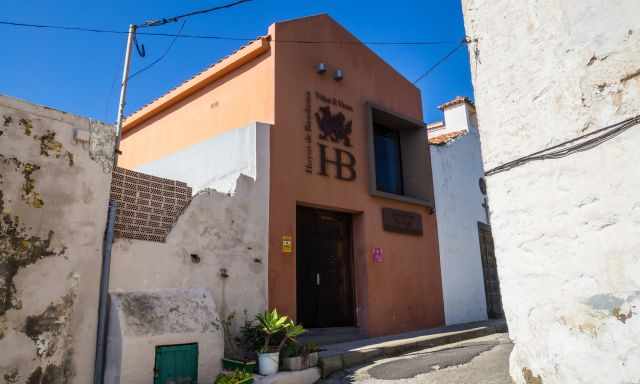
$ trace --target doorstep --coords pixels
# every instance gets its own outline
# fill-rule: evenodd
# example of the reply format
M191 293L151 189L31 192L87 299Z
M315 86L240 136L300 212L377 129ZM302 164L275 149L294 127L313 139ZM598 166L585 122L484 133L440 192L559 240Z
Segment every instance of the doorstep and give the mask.
M348 342L323 346L324 351L320 353L319 365L323 378L337 371L376 360L380 358L399 355L412 350L434 347L507 331L506 321L501 319L448 326L387 336L371 338Z
M312 384L317 382L321 377L321 370L317 367L307 369L298 371L281 371L273 375L267 376L254 375L254 384Z

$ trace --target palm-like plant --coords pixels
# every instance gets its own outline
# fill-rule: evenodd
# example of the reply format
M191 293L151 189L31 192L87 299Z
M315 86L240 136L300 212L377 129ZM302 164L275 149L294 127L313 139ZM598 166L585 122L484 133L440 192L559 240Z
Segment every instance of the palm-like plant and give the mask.
M295 338L306 332L306 331L301 325L297 325L291 320L289 318L284 328L285 334L283 338L278 347L278 350L281 350L285 343L290 340L295 342Z
M271 311L266 311L263 313L256 316L262 332L265 334L264 346L261 348L261 352L268 352L271 339L274 335L284 332L284 336L274 352L279 352L288 340L295 341L296 337L307 331L301 325L297 325L290 319L286 316L280 316L275 308Z
M271 312L267 311L263 313L256 316L257 319L262 331L265 335L265 339L263 349L262 347L262 352L266 352L269 350L269 346L272 336L284 330L288 324L286 316L280 316L275 308Z

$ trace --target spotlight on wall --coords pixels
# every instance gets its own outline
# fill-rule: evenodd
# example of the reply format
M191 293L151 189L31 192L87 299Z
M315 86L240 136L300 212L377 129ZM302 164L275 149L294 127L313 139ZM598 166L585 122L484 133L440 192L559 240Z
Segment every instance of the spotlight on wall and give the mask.
M341 81L342 80L344 75L343 76L343 71L341 69L337 69L334 74L334 80L339 81Z
M327 67L325 63L318 63L316 67L316 72L319 74L323 74L327 71Z

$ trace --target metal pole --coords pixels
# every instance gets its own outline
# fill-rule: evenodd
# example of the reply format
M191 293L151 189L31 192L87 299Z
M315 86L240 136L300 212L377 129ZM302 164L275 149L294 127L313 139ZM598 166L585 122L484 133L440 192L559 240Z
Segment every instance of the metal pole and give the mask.
M128 33L128 37L123 70L123 74L121 84L120 96L117 115L116 126L116 131L114 151L114 163L113 161L114 170L117 165L118 156L120 153L119 149L120 145L122 127L124 115L124 110L126 103L126 94L129 72L131 53L134 38L137 27L135 24L130 24Z
M98 315L95 362L94 365L94 384L102 384L104 379L107 338L109 299L108 293L109 289L111 255L114 226L116 218L117 206L117 201L110 200L108 209L107 222L104 239L99 291ZM125 55L118 110L117 115L114 149L113 170L117 165L122 127L124 115L124 109L126 102L126 92L129 73L132 46L136 30L136 25L132 24L129 27L127 44Z
M107 223L104 239L100 281L99 290L98 317L95 360L94 369L94 384L102 384L104 380L105 365L106 361L107 335L109 303L109 298L108 293L109 287L110 271L111 255L114 232L114 225L116 220L117 202L110 199L108 208Z

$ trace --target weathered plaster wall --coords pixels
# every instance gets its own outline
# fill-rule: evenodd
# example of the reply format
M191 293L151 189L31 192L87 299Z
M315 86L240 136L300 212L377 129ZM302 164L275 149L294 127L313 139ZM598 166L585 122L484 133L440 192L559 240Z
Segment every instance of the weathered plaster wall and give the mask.
M486 212L483 207L484 197L480 190L478 181L484 175L478 128L470 123L465 103L445 110L445 128L441 131L446 133L467 130L466 134L447 144L430 146L436 208L445 315L446 324L455 324L476 321L487 320L487 315L482 266L478 233L478 222L486 223Z
M640 383L640 185L640 127L636 126L595 148L560 159L534 162L487 178L492 212L491 216L505 312L515 347L511 356L511 375L519 383ZM640 2L633 0L608 1L590 0L568 2L557 0L525 1L463 0L466 33L478 43L469 45L477 109L486 169L634 116L640 113Z
M101 254L110 184L113 141L113 127L0 95L0 209L2 217L0 225L0 376L8 383L87 383L92 380L95 345L97 306Z
M116 293L174 288L195 289L208 289L211 293L217 312L210 320L221 326L224 321L229 321L232 337L236 335L245 319L253 319L255 314L266 309L268 196L268 158L258 164L256 179L243 175L238 177L233 195L206 189L196 194L169 233L164 243L119 238L114 242L111 275L111 292ZM193 342L206 344L207 332L188 339L172 338L170 344ZM138 354L145 364L153 364L153 354ZM159 340L147 337L145 343L152 344ZM218 360L207 363L217 368ZM266 149L258 158L269 155ZM151 373L145 373L145 377L150 380ZM204 376L200 379L214 380ZM268 149L268 141L263 148Z
M198 383L212 383L220 370L224 347L222 326L216 319L217 315L216 306L210 290L198 288L195 289L164 289L115 293L111 295L111 307L109 323L109 336L105 380L105 384L147 384L152 382L156 346L192 343L198 343Z

